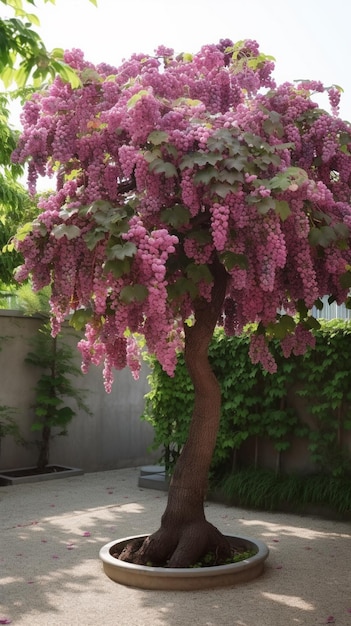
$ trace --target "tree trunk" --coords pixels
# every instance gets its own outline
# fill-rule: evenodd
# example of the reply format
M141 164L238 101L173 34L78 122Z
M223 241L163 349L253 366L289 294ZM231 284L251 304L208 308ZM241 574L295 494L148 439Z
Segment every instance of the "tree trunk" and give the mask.
M44 425L42 431L41 441L39 443L39 452L37 462L37 467L41 472L45 469L49 462L49 451L50 443L51 429L48 425Z
M45 409L46 409L45 415L42 417L43 421L43 425L41 439L38 443L39 449L37 464L37 468L41 471L43 471L49 463L49 455L51 439L51 427L49 423L51 416L51 412L56 410L56 407L46 403ZM55 383L56 377L57 342L57 337L50 338L51 344L51 360L50 371L52 382L50 389L45 393L49 393L51 398L56 398L56 387Z
M141 564L163 565L167 563L168 567L187 567L195 563L208 552L213 552L219 560L230 555L230 546L226 539L213 525L206 521L204 511L204 501L207 491L209 470L216 441L220 418L221 396L220 387L208 361L208 348L221 311L226 289L227 277L225 269L217 262L212 268L214 283L210 302L199 298L195 304L195 322L193 326L185 326L185 362L194 386L195 397L193 413L188 438L176 464L169 490L167 507L162 517L160 529L145 540L141 546L137 544L127 546L119 558Z

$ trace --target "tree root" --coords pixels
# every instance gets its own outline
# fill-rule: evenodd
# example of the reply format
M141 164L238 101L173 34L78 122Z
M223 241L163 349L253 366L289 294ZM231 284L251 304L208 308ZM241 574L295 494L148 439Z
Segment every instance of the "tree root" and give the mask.
M121 560L141 565L150 565L158 567L167 567L171 568L189 567L196 564L208 553L213 553L218 562L223 561L231 556L231 546L226 537L215 527L205 520L201 520L186 524L180 527L163 526L157 531L143 540L139 539L133 540L127 544L119 554L112 554Z

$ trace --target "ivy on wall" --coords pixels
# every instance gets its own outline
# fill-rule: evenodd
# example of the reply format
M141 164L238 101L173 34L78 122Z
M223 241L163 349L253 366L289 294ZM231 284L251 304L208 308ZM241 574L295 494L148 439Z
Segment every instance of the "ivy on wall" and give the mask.
M222 388L222 406L221 423L212 465L212 476L218 476L238 468L238 458L245 442L250 443L254 450L253 466L260 468L260 444L268 439L275 451L275 473L280 474L282 457L297 437L307 442L310 459L315 465L317 471L332 477L347 476L351 474L351 355L351 322L342 320L321 322L321 328L314 331L316 338L316 347L302 356L283 357L277 343L274 349L278 367L277 374L268 374L258 365L253 365L248 356L249 336L226 337L221 329L217 330L210 348L210 361ZM165 374L155 359L148 357L152 372L149 378L150 391L146 397L145 411L142 417L153 425L155 432L154 448L164 448L163 460L170 471L187 436L193 401L192 386L185 367L183 356L179 355L174 379ZM294 400L298 397L303 398L304 408L303 414L297 409Z

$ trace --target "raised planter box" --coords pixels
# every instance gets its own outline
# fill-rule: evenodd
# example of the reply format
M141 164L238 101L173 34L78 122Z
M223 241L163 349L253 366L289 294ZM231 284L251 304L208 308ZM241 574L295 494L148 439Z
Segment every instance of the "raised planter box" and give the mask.
M128 586L145 589L158 590L176 590L181 591L210 589L229 586L249 581L262 574L269 552L268 548L264 542L249 537L230 535L226 535L232 544L241 546L245 550L254 550L257 554L239 562L212 567L190 568L174 568L143 566L119 560L110 554L117 544L123 548L130 540L138 538L145 538L144 534L115 540L110 542L101 548L99 555L102 561L105 574L115 582Z
M5 470L0 470L0 486L11 485L15 485L25 483L30 483L64 478L81 475L84 473L82 469L58 465L50 465L46 467L44 472L40 471L35 467L29 467Z

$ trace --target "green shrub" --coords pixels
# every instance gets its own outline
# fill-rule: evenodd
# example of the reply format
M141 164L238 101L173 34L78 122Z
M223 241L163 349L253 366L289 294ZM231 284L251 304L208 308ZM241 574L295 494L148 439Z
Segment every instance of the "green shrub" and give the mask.
M258 365L253 365L248 356L249 336L226 337L222 329L216 329L209 353L209 358L222 390L222 403L221 422L212 464L212 476L218 477L238 468L238 457L244 442L248 441L255 450L253 465L259 467L259 448L262 441L270 441L275 451L275 474L280 473L282 456L296 438L307 440L310 457L318 472L335 477L351 475L351 450L346 440L347 434L351 429L351 322L334 320L321 323L321 328L314 331L316 339L316 347L302 356L292 356L288 359L284 358L277 343L272 344L278 367L277 374L268 374ZM163 462L171 469L187 436L193 401L192 386L185 367L183 356L180 354L174 378L169 378L154 358L148 356L152 371L149 380L151 390L147 396L143 418L151 422L155 430L154 448L164 447ZM290 399L295 396L303 397L309 418L305 420L299 413Z
M297 513L303 513L311 509L311 505L315 507L317 512L327 512L327 509L342 514L351 513L351 486L349 476L338 477L322 474L317 474L305 476L281 474L277 475L274 471L263 469L257 470L249 468L224 476L217 482L212 483L213 492L222 499L234 505L267 510L291 510Z

